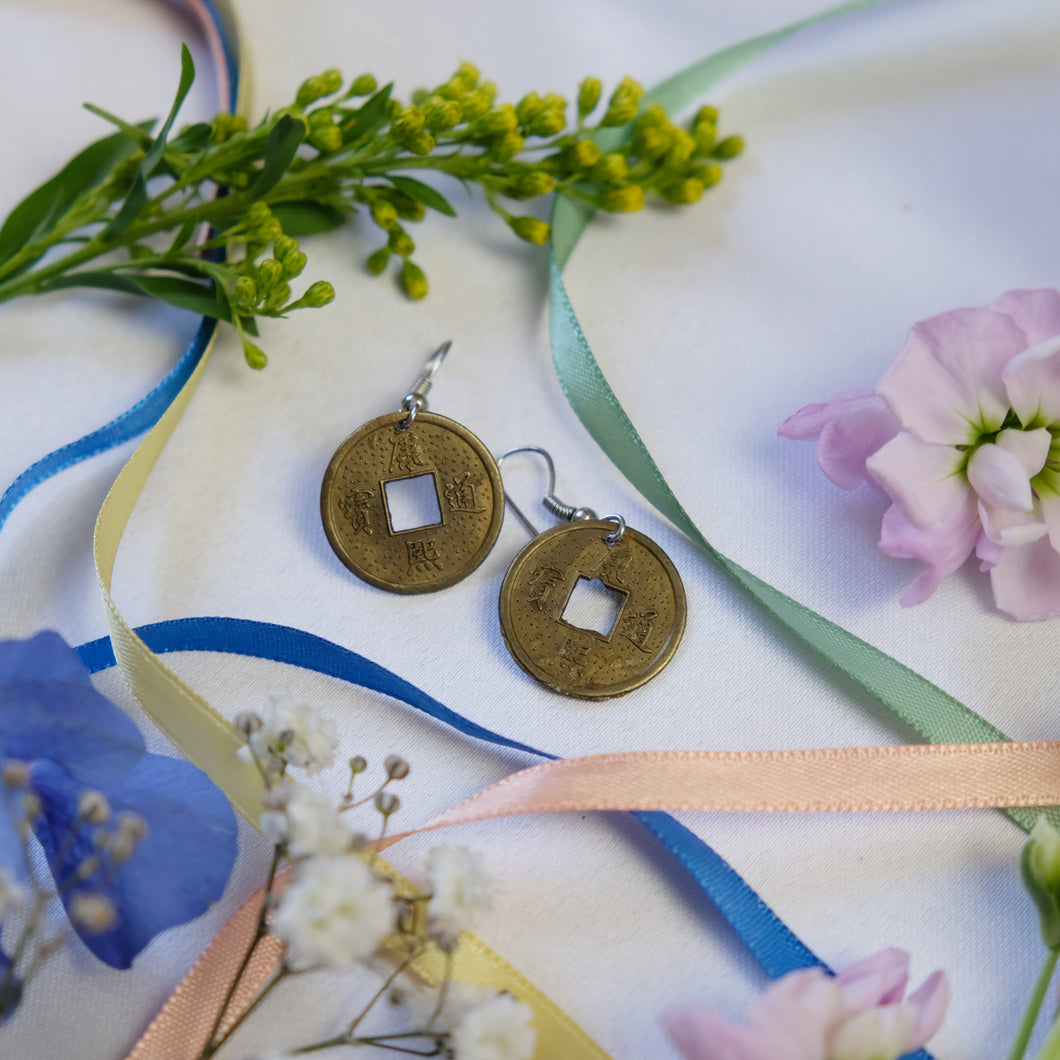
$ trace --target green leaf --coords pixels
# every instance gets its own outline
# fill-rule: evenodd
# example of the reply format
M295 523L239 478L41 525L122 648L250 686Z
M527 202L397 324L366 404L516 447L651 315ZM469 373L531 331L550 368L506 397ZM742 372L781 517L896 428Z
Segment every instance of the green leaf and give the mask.
M198 222L192 218L188 218L181 227L176 234L172 243L169 249L169 253L173 253L179 250L185 246L198 227Z
M231 312L225 300L219 300L213 285L164 275L142 276L131 276L104 270L87 270L69 273L41 283L37 291L44 292L79 287L89 287L154 298L176 307L189 310L197 314L231 321Z
M456 211L442 194L432 187L418 180L409 177L392 175L387 174L387 179L398 189L423 206L433 209L447 216L456 217Z
M285 234L296 237L326 233L340 227L346 221L346 213L333 206L309 200L274 203L270 207L274 216L279 220Z
M386 118L388 102L394 85L390 82L372 96L356 113L355 117L342 126L344 144L351 144L374 134L383 124Z
M258 338L259 333L255 318L252 316L239 316L239 322L241 329L244 333Z
M145 151L149 148L153 141L150 131L154 124L154 120L133 125L94 104L85 102L83 108L117 127L128 136L135 141L138 146Z
M251 198L260 198L275 186L287 170L305 136L305 126L303 122L285 114L276 123L270 131L265 146L263 167L245 194Z
M195 73L193 60L186 44L181 45L181 74L175 99L164 124L145 154L136 178L116 216L112 219L102 233L103 239L111 239L126 229L141 210L147 199L146 181L160 161L166 145L167 138L180 108L193 82Z
M186 153L199 151L206 145L212 132L212 127L210 123L200 122L191 125L186 128L176 137L169 141L168 146L170 150Z
M118 133L99 140L84 149L66 164L61 171L30 194L11 211L0 230L0 263L4 262L25 245L44 233L81 195L102 183L116 164L136 151L137 143L124 133ZM151 123L143 123L137 131L151 128Z

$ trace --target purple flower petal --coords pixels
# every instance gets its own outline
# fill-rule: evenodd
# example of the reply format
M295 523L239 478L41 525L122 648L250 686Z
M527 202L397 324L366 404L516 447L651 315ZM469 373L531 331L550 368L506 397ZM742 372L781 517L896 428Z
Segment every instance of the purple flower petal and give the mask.
M1052 289L1016 289L1005 292L989 306L1010 316L1026 334L1029 347L1060 334L1060 291Z
M998 434L996 444L1001 448L1011 453L1019 459L1028 477L1033 478L1041 471L1047 458L1052 441L1052 435L1047 429L1041 428L1030 430L1023 430L1008 428Z
M132 720L92 686L90 675L75 652L55 632L43 632L25 641L0 641L0 759L13 758L28 761L46 758L63 766L74 776L96 786L118 778L130 772L144 753L143 739Z
M1025 332L1007 315L988 308L968 308L949 311L914 325L903 348L876 388L905 427L924 441L939 444L972 444L980 430L999 430L1010 405L1001 377L1006 364L1029 345Z
M899 423L878 396L872 404L853 410L845 410L831 420L822 431L817 450L818 463L825 475L834 483L844 489L852 489L865 481L873 482L866 468L866 460L899 433Z
M666 1034L685 1060L760 1060L768 1060L763 1054L748 1051L747 1034L743 1028L736 1027L719 1014L709 1009L687 1006L666 1011L661 1019Z
M979 515L985 537L1003 547L1021 547L1037 540L1047 533L1047 526L1031 512L1020 512L1009 509L992 506L981 500L978 506Z
M33 786L42 799L43 812L34 827L50 863L65 849L61 864L52 866L58 885L69 884L62 898L68 909L72 897L81 892L103 893L112 902L119 916L113 929L91 936L78 931L87 947L103 962L117 968L127 968L137 954L161 931L194 918L210 907L223 894L236 854L236 820L227 799L202 771L182 760L147 754L128 776L102 789L116 815L128 810L144 818L149 830L130 860L90 877L85 883L68 883L81 863L94 851L93 828L81 828L74 843L65 843L77 814L77 802L85 787L51 762L38 762L33 769Z
M1030 544L1017 548L1003 548L996 564L990 571L992 587L996 606L1018 620L1037 620L1060 616L1060 554L1053 547L1046 536Z
M921 1048L939 1029L944 1019L949 1000L949 987L948 978L943 970L933 972L918 989L909 995L908 1001L916 1005L918 1012L915 1026L906 1048L910 1051Z
M1060 423L1060 338L1055 336L1029 348L1011 360L1004 371L1003 380L1011 406L1025 427L1041 427Z
M923 529L943 529L963 520L963 516L974 517L975 495L958 467L958 452L951 446L926 443L907 431L902 431L867 460L867 469L895 504L899 505L910 522Z
M891 947L862 959L848 966L838 973L836 980L842 988L842 995L847 1015L852 1015L866 1007L901 1002L909 976L909 955L906 951ZM862 1001L864 986L872 987L866 1002Z
M852 389L837 394L827 402L810 404L803 407L783 422L778 429L778 435L794 440L816 440L824 428L834 417L839 410L852 404L857 405L869 399L879 400L872 390Z
M1032 509L1034 500L1027 471L1018 457L995 444L987 443L977 447L968 464L967 471L969 483L983 501L992 506L1018 512L1029 513Z

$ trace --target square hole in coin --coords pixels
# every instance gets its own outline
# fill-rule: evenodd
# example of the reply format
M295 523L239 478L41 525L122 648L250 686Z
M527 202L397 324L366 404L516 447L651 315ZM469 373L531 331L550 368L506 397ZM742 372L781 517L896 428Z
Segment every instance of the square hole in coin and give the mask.
M589 579L580 575L569 597L561 617L569 625L597 633L606 639L610 638L625 603L627 594L610 588L598 578Z
M430 473L387 481L384 485L387 512L391 533L398 533L419 528L438 525L442 522L442 517L435 475Z

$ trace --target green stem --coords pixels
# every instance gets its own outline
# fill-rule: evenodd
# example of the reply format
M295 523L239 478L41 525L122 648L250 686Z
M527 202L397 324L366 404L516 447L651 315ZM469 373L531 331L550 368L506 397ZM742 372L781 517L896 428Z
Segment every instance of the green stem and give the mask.
M1049 949L1017 1031L1016 1037L1008 1055L1008 1060L1021 1060L1025 1055L1027 1047L1060 955L1060 947Z
M1060 1060L1060 1020L1054 1020L1054 1021L1040 1051L1034 1060Z

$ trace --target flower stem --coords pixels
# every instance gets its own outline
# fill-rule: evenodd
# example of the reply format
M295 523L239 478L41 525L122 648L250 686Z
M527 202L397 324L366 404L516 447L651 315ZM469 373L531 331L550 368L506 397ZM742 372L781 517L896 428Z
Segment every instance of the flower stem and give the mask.
M1027 1047L1060 955L1060 947L1048 950L1046 957L1025 1010L1014 1041L1008 1056L1008 1060L1021 1060L1025 1055ZM1060 1048L1055 1048L1053 1053L1047 1054L1043 1052L1041 1056L1060 1056ZM1060 1047L1060 1037L1055 1044Z

